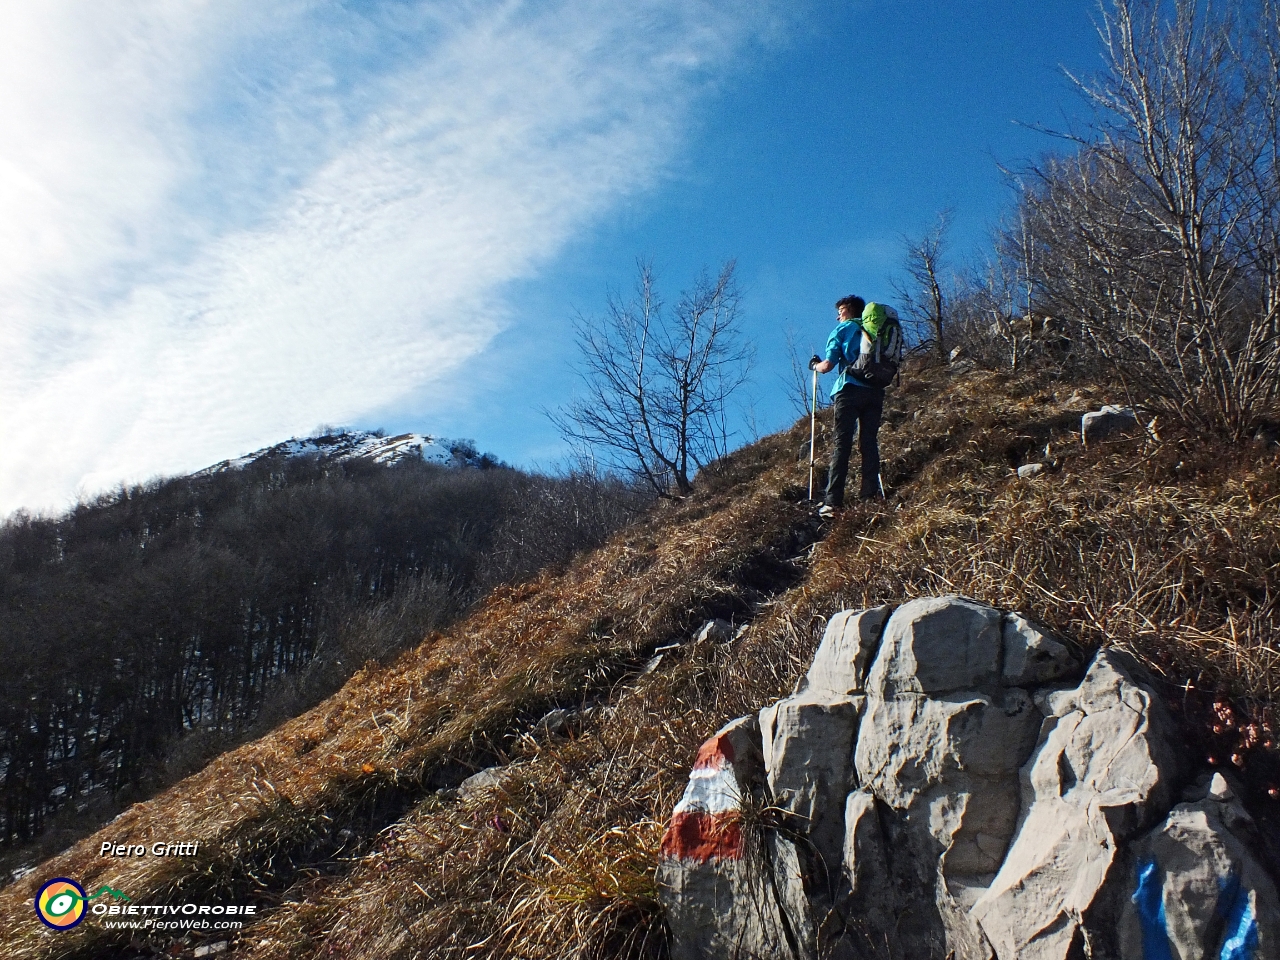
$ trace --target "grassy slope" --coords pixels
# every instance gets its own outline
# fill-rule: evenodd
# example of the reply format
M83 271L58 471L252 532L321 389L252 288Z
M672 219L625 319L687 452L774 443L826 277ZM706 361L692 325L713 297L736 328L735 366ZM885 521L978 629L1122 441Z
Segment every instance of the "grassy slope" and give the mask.
M51 876L72 876L92 890L107 882L144 904L212 896L258 901L267 912L234 943L236 957L590 957L661 952L661 928L652 875L658 839L698 742L724 722L786 693L811 656L826 618L838 609L949 591L1029 612L1090 648L1105 641L1127 645L1169 681L1171 704L1185 714L1192 749L1225 765L1238 758L1256 811L1269 820L1276 751L1268 748L1280 576L1280 466L1273 451L1210 449L1166 435L1159 443L1128 439L1085 452L1073 437L1092 391L1046 380L978 372L957 378L922 369L892 399L881 436L889 504L858 506L821 531L800 502L808 469L794 457L807 435L807 422L737 453L695 496L616 538L565 573L498 593L473 617L385 668L360 673L327 702L144 804L1 893L6 957L150 956L87 922L68 934L47 934L27 919L36 886ZM115 861L96 856L102 841L201 840L199 858ZM646 674L640 670L654 648L682 640L712 614L748 627L732 644L684 643ZM460 801L438 792L475 767L507 763L503 786ZM567 738L535 735L532 724L552 706L594 706ZM1035 457L1049 442L1062 470L1029 483L1012 478L1011 464ZM1228 718L1223 691L1236 701Z

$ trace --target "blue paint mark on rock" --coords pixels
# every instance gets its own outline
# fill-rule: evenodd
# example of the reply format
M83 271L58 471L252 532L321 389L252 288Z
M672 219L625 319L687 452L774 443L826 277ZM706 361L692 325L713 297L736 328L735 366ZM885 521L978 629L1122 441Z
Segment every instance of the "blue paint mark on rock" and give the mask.
M1143 955L1144 960L1173 960L1167 929L1167 924L1163 900L1163 879L1154 858L1139 863L1136 889L1131 899L1137 908L1142 931Z
M1222 945L1216 960L1255 960L1259 939L1257 917L1250 891L1242 885L1238 876L1233 873L1221 882L1216 911L1225 921ZM1143 960L1173 960L1163 900L1163 878L1155 859L1139 862L1136 889L1130 900L1137 906L1142 932Z
M1226 919L1223 943L1217 960L1253 960L1258 946L1258 927L1256 914L1250 892L1241 884L1238 876L1231 874L1223 884L1217 907L1218 913Z

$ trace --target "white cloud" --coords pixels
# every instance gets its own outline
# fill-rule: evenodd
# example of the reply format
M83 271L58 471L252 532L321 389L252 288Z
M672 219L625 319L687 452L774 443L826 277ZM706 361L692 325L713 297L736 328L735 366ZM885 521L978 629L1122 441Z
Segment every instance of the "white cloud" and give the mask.
M0 82L11 95L0 101L0 511L64 506L71 494L204 465L324 422L343 422L449 377L480 354L500 349L503 284L528 274L624 194L650 185L678 146L691 101L765 20L764 7L709 0L381 3L364 14L335 3L238 4L170 1L67 3L12 4L0 14Z

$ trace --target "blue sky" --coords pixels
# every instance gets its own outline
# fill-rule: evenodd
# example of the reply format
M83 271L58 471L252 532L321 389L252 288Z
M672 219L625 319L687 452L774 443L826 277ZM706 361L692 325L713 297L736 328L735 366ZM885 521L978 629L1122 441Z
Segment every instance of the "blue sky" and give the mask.
M654 257L670 300L702 268L736 257L746 326L759 355L741 434L779 430L796 416L779 378L787 372L786 326L815 350L833 321L832 301L849 291L887 299L905 234L918 234L952 206L955 259L978 255L1009 197L997 164L1015 165L1057 145L1027 126L1062 127L1084 110L1060 68L1086 74L1099 64L1092 2L830 3L763 0L454 0L369 2L124 0L110 6L55 0L0 9L0 276L0 516L18 508L53 510L119 483L184 472L329 424L466 437L512 464L550 466L567 452L543 413L573 394L571 317L600 312L608 289L629 285L637 255Z

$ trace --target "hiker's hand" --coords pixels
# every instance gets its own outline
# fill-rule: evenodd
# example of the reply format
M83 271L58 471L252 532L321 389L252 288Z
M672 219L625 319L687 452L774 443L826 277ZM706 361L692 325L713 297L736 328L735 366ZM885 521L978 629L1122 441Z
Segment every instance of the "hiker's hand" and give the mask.
M808 369L813 370L821 362L821 358L815 354L811 358L808 364Z

